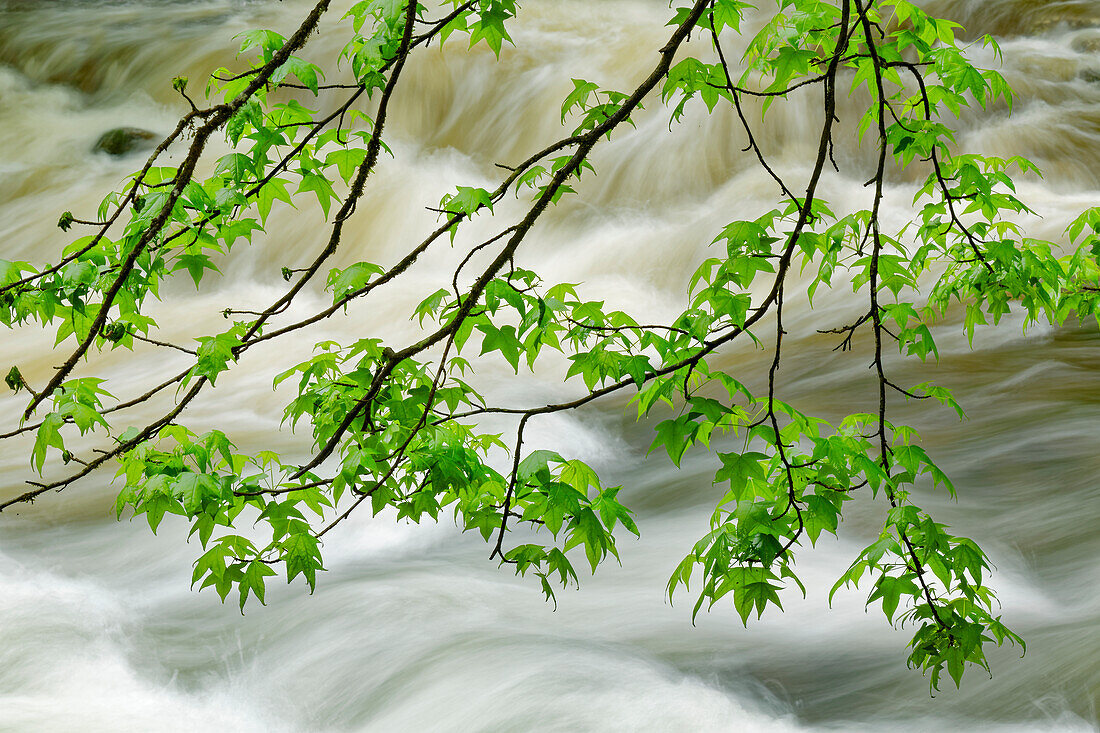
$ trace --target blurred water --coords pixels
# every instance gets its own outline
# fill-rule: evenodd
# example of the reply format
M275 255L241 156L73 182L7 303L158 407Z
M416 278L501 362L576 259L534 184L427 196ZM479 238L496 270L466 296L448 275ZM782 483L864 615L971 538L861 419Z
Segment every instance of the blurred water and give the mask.
M211 594L189 592L190 563L199 551L169 519L154 538L143 525L110 520L111 489L101 479L0 518L0 730L378 730L440 731L799 730L1092 730L1100 681L1100 457L1100 340L1094 328L1003 329L978 335L972 352L956 326L938 330L943 356L938 366L891 365L901 383L931 378L956 389L970 417L898 405L895 416L922 427L926 446L951 473L961 498L921 497L934 514L980 542L995 560L1005 619L1029 640L1029 654L996 653L992 681L973 675L962 690L928 698L925 679L903 667L905 637L863 609L861 593L840 593L830 611L826 591L879 521L881 506L855 506L840 541L825 541L799 560L809 597L785 596L785 611L744 629L729 608L690 621L690 603L668 604L661 593L671 569L706 527L714 459L690 454L680 472L644 455L649 427L633 423L620 400L533 422L536 442L592 461L639 513L642 540L622 542L622 567L608 567L549 607L535 586L485 562L486 548L448 525L419 527L356 517L326 539L327 572L314 596L277 586L245 618ZM45 259L61 245L54 223L60 210L87 211L136 164L90 152L100 133L119 124L169 131L181 111L168 81L180 73L196 80L225 61L232 34L256 26L292 29L306 2L40 2L0 0L0 256ZM627 89L646 72L666 35L667 5L646 0L527 2L500 64L484 51L428 50L410 67L389 128L395 158L382 164L345 235L342 259L392 262L436 223L413 212L458 183L478 185L498 178L493 163L514 161L561 134L558 109L572 75ZM775 187L746 155L736 118L693 114L669 135L666 111L654 100L632 129L601 150L580 197L549 212L529 240L522 257L549 280L584 282L585 291L655 319L677 311L687 277L723 223L773 205ZM1022 220L1032 234L1057 239L1074 212L1095 203L1100 185L1100 2L936 0L934 10L1003 39L1006 75L1022 95L1011 118L1003 108L961 120L961 142L986 153L1031 155L1048 175L1021 183L1022 196L1042 215ZM300 450L300 438L275 434L282 398L267 389L270 362L306 356L317 339L372 334L396 340L412 337L407 308L447 280L462 249L440 249L410 272L406 285L271 350L251 349L240 368L260 378L223 377L217 391L186 412L189 426L223 428L242 446ZM221 330L221 308L266 305L280 291L280 266L298 266L317 245L320 214L277 211L264 238L230 262L221 288L199 295L180 285L156 309L168 338ZM784 397L805 410L833 417L871 403L865 351L842 355L814 331L860 309L844 292L789 309L790 346L781 371ZM807 94L772 110L758 137L778 170L797 177L811 154L817 99ZM867 201L857 173L867 157L850 133L861 100L842 100L838 160L856 172L826 179L824 193L838 210ZM185 361L143 350L139 359L107 355L97 362L127 393L182 368ZM47 335L21 330L0 340L0 361L43 372L54 362ZM568 393L548 376L511 378L503 371L486 375L501 400L522 404ZM28 475L25 451L0 454L0 487L14 492ZM741 348L722 358L750 379L760 374L765 354ZM897 224L907 218L907 174L897 172L886 217ZM339 34L320 34L306 54L321 58L339 48ZM15 422L17 400L2 399L0 432ZM325 297L307 292L296 313L314 310ZM478 220L459 244L493 227Z

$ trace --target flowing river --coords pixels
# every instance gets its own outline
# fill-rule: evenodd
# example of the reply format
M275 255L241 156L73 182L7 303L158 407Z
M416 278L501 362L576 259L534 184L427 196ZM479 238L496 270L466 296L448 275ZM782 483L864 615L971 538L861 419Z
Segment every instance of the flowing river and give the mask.
M785 594L784 609L744 628L731 608L720 605L692 625L688 595L670 605L662 590L673 567L701 534L720 489L711 485L714 457L690 454L678 471L659 455L644 458L651 433L619 399L532 422L534 442L592 461L637 512L642 538L621 540L622 566L609 565L549 606L536 585L486 561L487 547L446 522L424 527L356 516L326 537L326 565L315 594L272 582L266 607L250 604L244 617L210 591L189 591L191 563L200 550L170 516L155 538L142 521L115 522L106 474L0 516L0 731L514 731L1093 730L1100 677L1100 342L1095 324L1028 328L1011 318L1000 327L979 332L971 352L957 322L939 326L940 362L890 365L902 385L931 378L956 390L969 419L936 407L894 405L892 415L921 427L925 446L952 475L960 499L922 494L920 503L991 554L1005 620L1029 641L1026 657L1013 648L992 653L993 678L970 672L962 688L929 697L926 678L904 666L908 632L889 629L877 607L865 611L862 591L840 592L829 608L827 589L875 529L883 509L864 498L841 526L841 538L803 549L798 564L809 594ZM85 214L142 159L91 152L96 139L110 127L131 126L166 134L183 110L169 80L180 73L198 82L232 55L232 35L253 27L294 28L307 2L0 0L0 257L46 261L67 241L54 225L62 210ZM562 135L558 110L574 76L627 90L651 67L671 11L661 0L527 0L500 64L484 51L430 48L411 64L387 131L394 154L375 175L347 231L343 261L393 262L435 222L428 206L457 183L484 185L499 177L494 164L516 161ZM690 272L724 223L773 205L777 191L749 154L734 115L691 113L669 133L668 111L652 98L637 125L600 149L582 195L547 214L524 246L524 260L551 281L583 282L587 292L652 318L677 312ZM1100 3L1096 0L936 0L927 6L1003 43L1003 71L1020 95L1011 118L1002 108L961 120L959 142L983 153L1032 156L1047 176L1023 180L1020 194L1040 215L1021 220L1029 233L1053 239L1100 193ZM316 340L373 334L404 344L416 333L406 308L448 280L461 250L444 249L418 266L404 284L267 352L257 349L183 416L197 430L217 425L242 447L299 450L306 436L276 433L286 393L272 394L268 364L308 355ZM221 308L265 304L278 294L280 266L299 267L320 240L320 213L280 209L263 236L234 255L213 292L175 285L155 310L168 338L221 331ZM842 290L789 309L790 342L780 374L783 397L809 412L835 417L873 403L864 343L848 354L814 331L838 325L861 306ZM784 175L804 177L820 115L816 91L776 106L758 127L761 144ZM869 154L851 133L859 100L843 100L836 158L847 174L826 179L822 194L839 209L864 203ZM141 349L97 358L119 392L134 393L186 364L170 351ZM0 367L42 373L59 360L50 335L29 330L0 333ZM488 373L498 399L519 405L572 393L548 373L513 377L506 369ZM31 475L24 446L0 453L0 497L14 494ZM767 354L742 347L721 358L758 383ZM888 198L888 220L905 221L912 177L897 172ZM320 34L306 55L317 60L339 49L340 33ZM21 400L0 397L0 433L15 427ZM305 314L327 300L315 291L298 307ZM487 234L492 220L469 225Z

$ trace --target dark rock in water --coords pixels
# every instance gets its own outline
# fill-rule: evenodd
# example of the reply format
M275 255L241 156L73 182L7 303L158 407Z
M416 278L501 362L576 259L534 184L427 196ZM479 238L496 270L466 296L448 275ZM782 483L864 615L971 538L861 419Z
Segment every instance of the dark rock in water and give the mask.
M152 132L137 128L121 127L110 130L102 135L94 145L94 150L105 152L113 156L119 156L124 155L136 149L151 147L156 136Z

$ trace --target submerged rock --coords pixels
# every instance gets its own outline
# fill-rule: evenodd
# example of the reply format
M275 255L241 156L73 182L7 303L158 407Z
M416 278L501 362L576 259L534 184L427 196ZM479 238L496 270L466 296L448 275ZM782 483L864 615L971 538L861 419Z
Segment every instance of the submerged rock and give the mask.
M93 150L105 152L110 155L115 156L124 155L136 149L152 147L156 135L149 131L137 128L121 127L110 130L102 135L93 146Z
M1072 49L1081 53L1092 54L1100 53L1100 33L1091 33L1089 34L1082 34L1074 38L1070 43Z

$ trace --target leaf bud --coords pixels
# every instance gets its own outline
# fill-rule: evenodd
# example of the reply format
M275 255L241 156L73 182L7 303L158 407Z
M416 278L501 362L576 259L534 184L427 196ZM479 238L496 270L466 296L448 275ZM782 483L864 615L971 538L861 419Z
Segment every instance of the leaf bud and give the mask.
M125 324L115 321L106 325L103 329L102 334L104 338L113 343L116 343L121 340L127 331Z
M59 219L57 226L63 231L68 231L71 227L74 221L74 217L71 211L64 211Z
M172 79L172 88L179 92L183 94L188 84L188 78L184 76L177 76Z
M17 366L12 366L5 378L5 382L9 388L15 392L18 392L25 384L25 383L20 371Z

